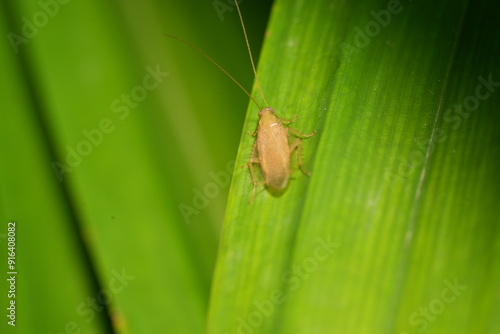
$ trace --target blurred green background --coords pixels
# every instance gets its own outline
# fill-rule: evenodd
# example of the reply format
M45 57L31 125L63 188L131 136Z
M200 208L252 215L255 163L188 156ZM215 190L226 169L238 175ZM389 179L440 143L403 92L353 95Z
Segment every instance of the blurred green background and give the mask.
M260 190L253 205L248 205L251 187L248 171L237 168L247 161L253 140L245 132L256 127L257 109L239 88L197 52L163 34L178 35L203 50L250 90L253 77L238 17L230 0L150 1L6 0L0 6L2 88L0 92L0 277L1 333L204 333L208 321L208 333L421 333L440 333L496 333L499 327L500 297L499 179L500 159L500 92L492 93L468 116L453 107L477 93L478 76L500 80L500 38L498 5L494 0L437 2L426 0L404 2L404 13L392 15L392 23L363 43L357 32L375 21L372 11L389 8L394 1L277 1L270 17L272 1L240 1L255 58L261 54L261 80L268 100L283 119L301 113L294 127L305 132L319 130L306 144L305 159L311 178L295 173L290 187L280 199ZM16 328L7 325L7 222L16 221ZM304 265L318 245L319 236L336 244L334 255L299 281L301 289L291 294L286 278L292 268ZM468 287L457 303L446 305L446 312L432 321L418 312L432 304L456 278ZM288 302L277 308L258 325L248 325L256 313L263 319L262 303L278 289L287 291ZM406 162L425 149L425 163ZM236 181L229 185L234 166Z
M85 333L107 333L112 331L128 333L154 333L165 329L172 333L202 333L205 321L211 278L229 185L221 185L219 193L192 215L183 216L178 206L183 203L192 207L196 192L211 180L209 173L223 171L234 161L249 99L227 77L200 55L177 41L163 37L164 33L181 36L209 54L250 89L253 78L236 10L230 5L217 11L213 1L9 1L0 4L2 89L0 93L1 109L0 237L4 238L8 221L17 221L18 271L18 322L15 330L7 325L2 311L1 333L67 333L80 329ZM244 11L254 52L258 56L270 9L270 1L253 1ZM6 240L1 238L2 278L0 300L3 311L8 302L5 291L4 266ZM99 305L101 300L110 301L107 312ZM59 171L60 183L54 168L54 161Z

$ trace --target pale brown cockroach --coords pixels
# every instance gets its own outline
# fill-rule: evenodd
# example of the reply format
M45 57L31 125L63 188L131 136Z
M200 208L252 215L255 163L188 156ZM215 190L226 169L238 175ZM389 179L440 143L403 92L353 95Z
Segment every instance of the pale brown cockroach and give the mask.
M197 51L214 64L242 89L257 106L260 110L258 114L259 118L257 129L253 133L247 132L252 136L257 136L252 149L252 153L247 165L243 166L249 168L253 186L252 194L249 203L252 203L255 196L257 186L261 184L265 185L273 195L278 195L282 193L286 187L290 178L291 171L290 166L290 158L292 153L296 150L298 151L298 166L305 175L311 175L303 168L302 159L302 152L301 139L310 137L314 135L316 130L309 134L303 134L291 128L283 126L294 122L298 115L292 120L286 120L277 118L273 109L269 107L263 93L255 67L246 31L241 12L237 1L234 0L238 12L257 85L261 95L267 107L262 108L245 88L216 62L205 53L192 44L176 36L165 34L166 37L172 38L183 42ZM259 163L264 181L259 183L253 166ZM292 135L296 137L293 141L289 142Z
M290 157L296 148L298 152L298 164L303 173L309 176L311 174L303 168L301 139L310 137L314 135L315 131L310 134L303 134L293 129L283 126L293 122L297 117L292 120L283 120L276 117L272 108L267 107L259 111L259 121L258 126L254 133L248 133L257 137L254 143L251 157L247 165L242 167L249 167L253 185L252 195L249 203L252 203L258 183L253 164L259 164L261 169L264 180L262 183L274 194L280 194L287 186L290 176ZM290 133L297 137L293 142L289 141Z

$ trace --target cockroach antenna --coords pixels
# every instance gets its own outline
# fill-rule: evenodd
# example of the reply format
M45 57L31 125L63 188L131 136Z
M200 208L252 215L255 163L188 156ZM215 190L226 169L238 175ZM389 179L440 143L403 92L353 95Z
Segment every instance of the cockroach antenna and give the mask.
M266 100L257 74L243 18L237 0L235 2L242 27L254 75L259 90L266 107L262 108L245 88L215 61L197 47L181 38L166 34L165 36L182 42L189 46L201 54L220 69L224 73L243 90L258 107L260 110L258 114L259 120L257 128L254 132L249 134L257 138L253 145L251 157L249 159L247 165L243 166L249 168L253 186L252 194L249 203L252 203L255 196L256 190L258 184L264 184L273 195L278 195L285 190L289 182L290 176L290 158L292 153L296 150L298 151L298 165L304 174L309 175L302 165L302 139L310 137L314 135L315 131L309 134L304 134L285 126L291 124L297 117L292 120L279 119L274 113L274 109L270 108ZM254 169L257 163L260 167L264 181L259 183ZM291 136L295 136L297 138L292 142L288 141Z

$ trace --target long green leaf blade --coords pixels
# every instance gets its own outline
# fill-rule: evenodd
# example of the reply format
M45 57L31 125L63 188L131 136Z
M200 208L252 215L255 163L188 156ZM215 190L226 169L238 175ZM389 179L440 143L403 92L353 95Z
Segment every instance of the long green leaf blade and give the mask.
M495 283L500 277L498 258L500 243L498 233L500 191L498 185L500 115L499 70L500 34L493 23L499 19L493 1L399 2L393 1L333 2L324 0L312 3L303 1L278 1L275 5L259 67L260 79L268 100L281 118L292 118L296 112L300 118L291 126L306 133L316 128L317 136L303 141L306 168L313 170L310 179L296 172L287 192L278 199L261 190L252 206L247 204L251 189L247 171L237 169L234 175L212 292L209 320L209 333L416 333L493 333L499 325L494 313L500 305ZM246 165L253 139L243 135L236 165ZM257 121L257 109L251 104L244 130L253 131ZM482 316L474 316L479 308Z

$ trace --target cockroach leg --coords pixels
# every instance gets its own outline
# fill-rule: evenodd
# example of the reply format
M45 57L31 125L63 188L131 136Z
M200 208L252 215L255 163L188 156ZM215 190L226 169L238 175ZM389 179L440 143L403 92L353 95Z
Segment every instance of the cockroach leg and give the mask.
M315 131L311 132L313 133L308 134L304 134L292 128L287 128L289 132L290 132L294 135L299 138L308 138L312 136L317 132Z
M257 145L255 141L254 144L252 148L252 151L251 156L246 165L242 166L242 168L249 168L251 179L253 186L251 198L249 202L250 205L253 202L256 192L257 187L262 184L264 183L262 182L258 182L257 176L256 176L254 168L254 164L260 164L259 157L258 159L257 152ZM257 130L254 132L257 133Z
M260 163L259 162L257 157L250 159L247 165L242 166L242 168L248 167L250 171L251 178L253 186L252 193L251 197L248 203L250 204L253 202L256 192L257 187L263 184L263 182L258 182L255 172L254 168L254 164Z
M258 129L256 129L253 133L249 131L246 132L251 136L254 137L258 134Z
M283 125L288 125L294 122L295 122L298 117L298 115L295 115L293 119L292 120L280 119L279 118L280 123L285 124Z
M249 168L251 176L253 187L251 197L248 203L251 204L253 201L255 197L257 187L262 183L257 181L257 178L255 174L254 165L255 162L249 162Z
M310 176L310 172L304 169L302 159L302 142L300 138L296 138L296 140L291 144L290 149L290 155L292 154L295 149L297 149L297 155L298 165L301 170L305 175Z

